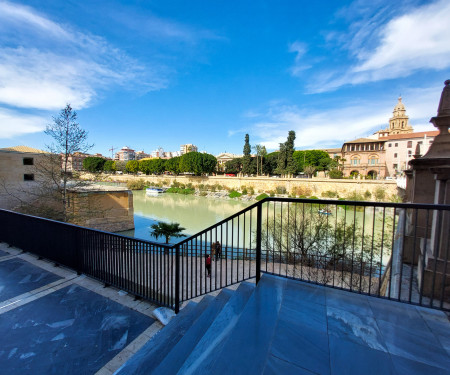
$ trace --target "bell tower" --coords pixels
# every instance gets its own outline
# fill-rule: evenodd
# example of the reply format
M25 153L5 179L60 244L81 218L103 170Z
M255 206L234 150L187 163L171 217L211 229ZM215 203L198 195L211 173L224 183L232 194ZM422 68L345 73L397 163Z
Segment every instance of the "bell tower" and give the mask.
M390 118L388 132L389 130L389 135L398 134L413 133L413 128L408 124L409 118L406 114L405 106L402 102L402 99L400 95L397 105L394 108L393 115L394 116Z

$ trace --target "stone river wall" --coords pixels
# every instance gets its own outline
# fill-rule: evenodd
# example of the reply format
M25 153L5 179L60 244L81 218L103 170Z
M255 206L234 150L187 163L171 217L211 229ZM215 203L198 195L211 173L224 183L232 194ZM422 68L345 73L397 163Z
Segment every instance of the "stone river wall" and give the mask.
M396 181L386 180L359 180L316 178L309 179L287 178L253 177L234 177L214 176L206 177L184 176L149 176L143 175L139 176L127 175L107 175L104 180L111 181L124 182L134 179L143 179L148 182L161 183L166 186L170 186L175 181L185 184L191 183L195 187L201 184L206 185L220 185L240 191L245 187L248 188L252 187L256 193L268 193L271 191L276 191L277 187L284 187L288 194L322 197L322 193L329 191L335 192L341 197L346 197L351 193L364 194L369 191L373 197L380 188L384 190L386 200L398 194Z

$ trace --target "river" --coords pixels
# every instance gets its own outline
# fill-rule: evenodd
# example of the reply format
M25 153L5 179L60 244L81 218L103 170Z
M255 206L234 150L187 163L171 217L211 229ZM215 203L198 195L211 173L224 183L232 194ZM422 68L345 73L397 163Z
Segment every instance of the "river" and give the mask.
M209 198L191 195L184 195L167 193L161 194L157 197L147 196L144 190L133 191L133 196L135 229L127 231L119 232L119 234L142 239L160 242L165 242L164 238L154 238L150 233L150 226L158 221L179 223L182 227L186 228L183 233L189 236L194 234L245 208L254 202L239 201ZM171 238L169 243L176 243L186 237L181 238Z

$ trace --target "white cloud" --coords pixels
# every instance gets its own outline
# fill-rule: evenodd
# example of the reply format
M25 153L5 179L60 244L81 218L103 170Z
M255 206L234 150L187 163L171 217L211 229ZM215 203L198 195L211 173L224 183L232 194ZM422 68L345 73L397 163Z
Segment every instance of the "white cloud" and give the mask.
M333 90L347 84L355 85L359 84L409 76L421 70L442 70L450 67L450 2L446 0L441 0L415 8L409 7L401 7L394 12L381 8L378 13L366 18L367 23L356 21L350 27L351 34L346 36L347 40L344 46L356 60L351 68L343 68L339 71L331 71L325 79L316 79L315 83L309 87L310 91L318 93ZM385 20L386 12L391 19Z
M0 103L19 108L32 108L46 110L59 109L69 102L77 109L89 106L102 90L116 86L126 87L130 86L137 87L144 91L158 90L167 86L165 79L156 74L154 69L142 65L100 37L77 31L66 25L59 24L40 14L32 8L7 2L0 2Z
M258 134L260 138L255 141L264 145L269 149L277 149L280 143L285 142L289 130L294 130L296 134L296 148L315 148L340 147L343 142L373 134L375 131L386 128L397 100L394 98L389 100L359 100L357 105L350 103L342 103L339 108L319 109L311 107L307 109L292 105L273 104L269 106L265 113L257 119L247 131L251 134ZM442 88L442 87L415 88L407 90L403 93L403 98L410 121L416 131L434 130L433 126L428 123L429 119L436 114L436 110Z
M307 51L307 45L304 43L297 41L295 41L289 45L289 52L291 52L295 53L295 62L293 67L291 67L291 74L294 76L299 76L301 72L310 68L311 66L307 64L303 61L303 58Z
M45 118L39 116L31 115L27 115L0 107L0 138L11 138L29 133L34 133L43 131L45 129L47 121Z

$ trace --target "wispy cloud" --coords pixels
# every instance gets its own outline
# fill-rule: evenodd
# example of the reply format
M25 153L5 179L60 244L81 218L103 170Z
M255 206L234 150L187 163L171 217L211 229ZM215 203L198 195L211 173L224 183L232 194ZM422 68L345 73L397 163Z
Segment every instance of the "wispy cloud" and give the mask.
M289 45L289 52L295 53L295 59L294 64L291 68L290 70L292 75L295 76L299 76L302 71L309 69L312 66L304 62L303 58L307 51L307 45L304 43L297 41L295 41Z
M446 0L441 0L417 7L399 8L394 13L378 3L379 9L370 16L365 15L365 22L355 21L349 28L351 34L346 34L347 41L343 45L354 59L353 64L348 68L344 68L339 71L331 71L327 78L309 87L311 91L318 92L329 91L348 84L360 84L408 76L420 70L442 70L450 67L450 3ZM337 35L332 33L330 37L339 43Z
M168 85L163 72L158 66L149 67L142 64L108 43L104 38L79 31L69 26L54 21L30 7L8 2L0 2L0 106L20 109L29 108L44 110L54 110L62 108L65 104L70 103L77 109L85 108L93 103L104 90L116 87L136 88L144 92L163 88ZM14 121L19 128L18 132L35 132L35 127L29 126L19 118ZM0 137L10 136L10 132L3 129L0 132ZM10 112L8 119L12 122L12 113L21 116L19 111Z
M47 123L47 119L40 116L23 114L16 111L3 108L0 107L0 124L2 124L0 127L0 138L12 138L18 136L24 135L24 134L40 132L44 130Z
M352 103L342 104L338 109L334 108L328 110L321 108L304 108L294 105L273 104L268 106L267 110L257 119L252 123L248 130L250 134L260 135L256 142L264 145L270 149L277 149L280 142L285 142L289 130L294 130L296 134L296 147L305 148L339 147L343 142L362 137L368 136L378 130L386 128L397 100L388 101L383 99L381 100L361 100L356 104ZM416 131L429 130L433 129L432 125L428 123L429 118L435 114L434 109L437 105L442 87L415 88L407 90L404 95L407 112Z

